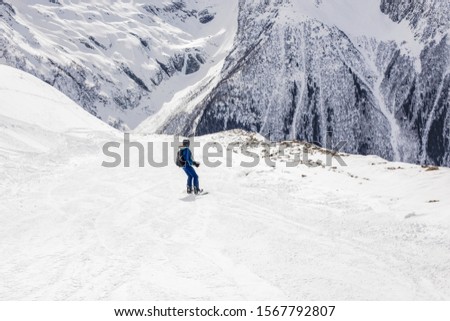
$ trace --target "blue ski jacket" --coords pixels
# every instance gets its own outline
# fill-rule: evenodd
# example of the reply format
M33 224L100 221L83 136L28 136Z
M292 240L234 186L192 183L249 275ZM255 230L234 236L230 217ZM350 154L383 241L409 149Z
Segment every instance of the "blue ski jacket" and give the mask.
M182 152L183 159L184 159L186 163L185 167L189 165L190 166L194 165L193 164L192 154L189 148L185 147L183 147L181 148Z

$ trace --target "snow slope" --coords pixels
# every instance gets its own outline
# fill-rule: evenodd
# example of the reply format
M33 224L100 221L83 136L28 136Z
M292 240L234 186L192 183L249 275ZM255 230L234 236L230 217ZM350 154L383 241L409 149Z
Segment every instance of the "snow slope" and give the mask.
M0 65L0 122L1 126L0 147L0 152L28 151L37 149L46 151L56 146L54 140L68 134L97 131L102 132L113 132L112 128L100 120L94 117L56 89L31 75L8 66Z
M450 300L450 200L447 195L450 182L450 170L445 168L431 169L409 164L388 162L376 156L341 155L348 166L323 166L327 151L299 142L292 143L283 156L275 150L269 151L276 165L261 164L251 168L239 167L239 162L251 160L237 149L231 153L233 166L212 168L202 165L198 170L202 184L211 194L195 198L184 194L185 174L169 160L169 166L139 168L135 156L131 167L105 168L101 162L112 160L101 153L104 142L111 140L122 143L117 132L99 125L99 121L77 108L68 100L34 78L3 67L0 73L1 128L11 137L16 134L27 146L52 146L32 151L8 148L2 132L0 156L0 260L0 299L81 300L260 300L349 300ZM197 138L202 145L214 141L224 146L234 141L240 146L260 141L261 136L233 130ZM169 135L132 135L132 141L154 142L154 160L162 159L162 143L172 141ZM310 152L310 162L291 168L285 167L285 161L303 147ZM61 124L48 123L39 108L40 104L60 116ZM36 107L22 104L36 93ZM194 149L196 158L204 161L202 149ZM266 154L261 148L251 148L255 153Z

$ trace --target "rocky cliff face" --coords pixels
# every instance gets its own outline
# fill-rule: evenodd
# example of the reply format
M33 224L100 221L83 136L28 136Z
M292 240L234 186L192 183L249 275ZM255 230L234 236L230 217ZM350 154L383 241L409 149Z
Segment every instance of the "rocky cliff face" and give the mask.
M258 132L273 140L296 139L311 141L326 145L327 139L331 141L330 148L346 141L344 150L353 153L378 155L391 160L428 163L450 166L449 66L450 62L449 36L450 4L444 1L383 1L371 9L374 16L386 14L392 19L387 22L379 18L382 25L390 24L387 35L401 27L400 33L391 40L369 30L367 35L361 34L357 22L352 26L340 21L329 21L327 15L320 16L321 11L331 10L330 1L309 1L309 6L286 0L272 1L239 1L239 28L233 50L227 58L218 83L193 111L171 114L158 130L162 132L200 135L228 129L241 128ZM340 11L352 8L340 7ZM371 19L365 23L375 23Z

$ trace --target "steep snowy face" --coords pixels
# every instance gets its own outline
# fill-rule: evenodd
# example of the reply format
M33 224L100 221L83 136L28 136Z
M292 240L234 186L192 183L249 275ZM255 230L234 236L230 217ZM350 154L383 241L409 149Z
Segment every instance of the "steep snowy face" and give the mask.
M233 21L233 2L215 0L177 1L118 1L106 0L96 1L42 0L2 1L0 3L0 62L29 72L60 90L93 114L115 127L123 129L132 128L156 111L178 91L198 81L220 57L222 45L234 31L225 29L227 20Z
M189 96L175 109L176 113L165 113L165 121L156 124L151 119L140 126L140 130L154 130L158 132L200 135L227 129L242 128L258 132L273 140L298 139L317 142L324 145L327 139L332 147L346 141L345 149L348 153L375 154L392 160L450 165L449 76L450 52L448 38L449 4L444 1L426 2L414 2L407 13L399 1L316 0L298 1L289 0L263 1L239 1L238 32L233 49L226 60L218 82L193 109L189 107Z
M10 156L22 151L29 155L34 155L33 153L51 150L59 147L67 136L79 136L85 133L95 133L99 136L108 135L117 131L91 115L66 96L48 84L33 76L24 72L8 66L0 65L0 157L6 155Z

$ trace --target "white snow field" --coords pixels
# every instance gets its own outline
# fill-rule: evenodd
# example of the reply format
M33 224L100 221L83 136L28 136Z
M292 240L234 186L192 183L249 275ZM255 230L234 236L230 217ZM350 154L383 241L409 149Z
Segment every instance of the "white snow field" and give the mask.
M335 161L332 167L285 166L285 157L274 155L275 167L263 163L250 169L237 165L242 160L251 160L239 152L231 153L234 166L213 168L202 165L198 170L202 185L211 194L197 197L184 195L185 174L170 161L167 167L137 166L135 157L130 167L105 168L101 164L112 159L102 154L102 145L108 140L121 142L122 134L106 126L48 85L33 77L8 67L0 66L0 300L320 300L450 300L450 294L450 170L446 168L431 169L403 163L389 163L378 157L342 155L348 166L342 167ZM241 132L226 132L198 139L202 145L212 140L222 144L257 140L261 137ZM154 142L155 159L161 158L162 143L172 141L170 136L132 134L132 141ZM326 155L323 150L311 147L310 159L314 165ZM295 142L289 153L306 145ZM202 149L196 148L196 159L202 159Z

